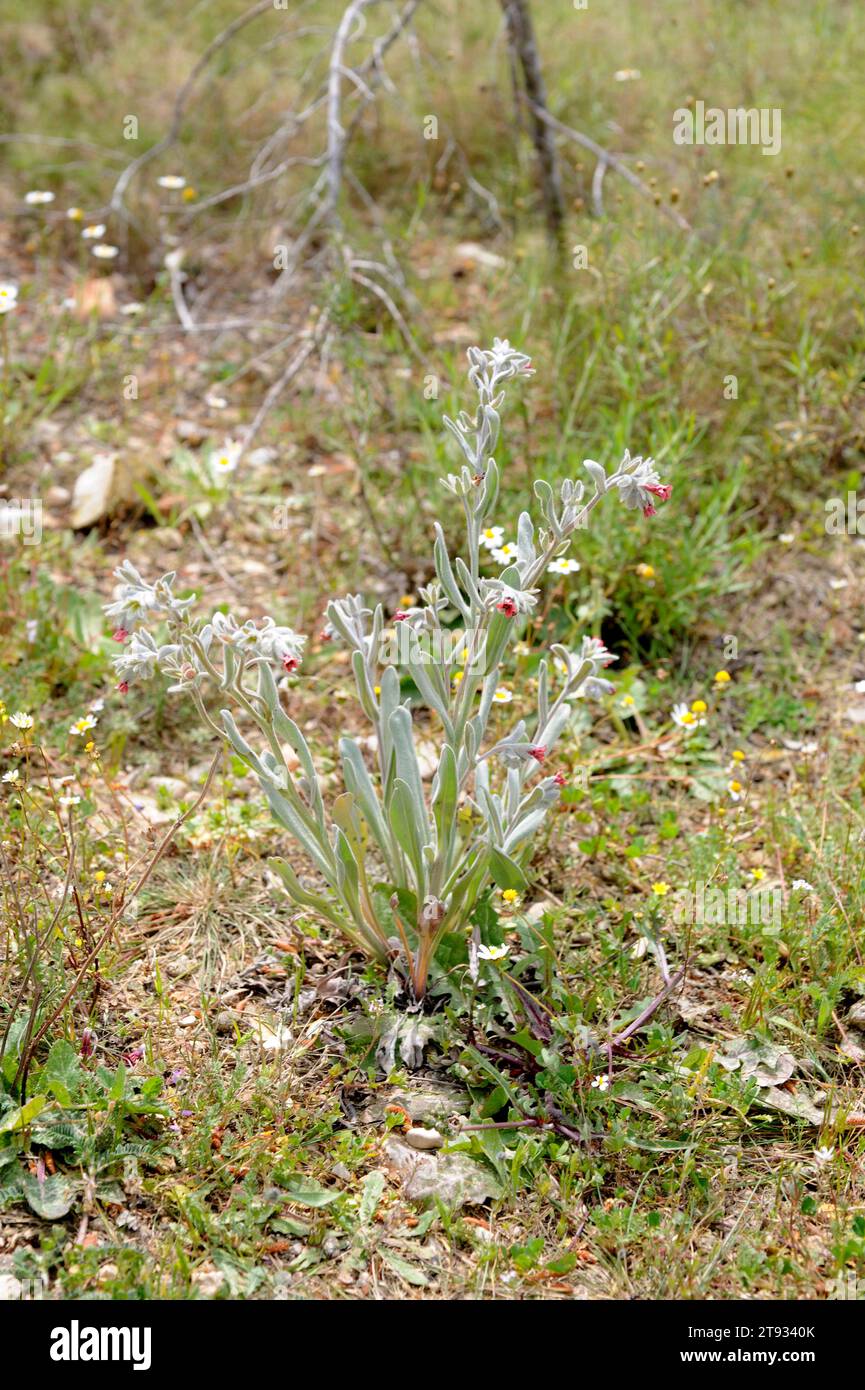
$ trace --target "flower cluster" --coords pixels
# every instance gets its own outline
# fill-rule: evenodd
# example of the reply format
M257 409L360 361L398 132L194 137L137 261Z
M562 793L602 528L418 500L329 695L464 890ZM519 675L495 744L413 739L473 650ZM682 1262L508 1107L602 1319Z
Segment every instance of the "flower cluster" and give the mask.
M617 486L622 502L630 509L641 508L645 517L650 517L656 513L655 499L662 503L668 501L672 491L671 485L661 483L653 459L638 457L631 459L629 451L625 450L625 455L617 475L612 484Z
M179 598L173 593L174 571L149 584L128 560L114 574L120 583L117 598L103 607L106 614L115 624L114 639L124 645L124 651L113 661L121 692L126 694L132 681L147 679L159 671L175 679L174 691L197 685L216 672L211 657L214 647L231 648L242 666L266 663L293 673L300 664L306 638L266 617L259 623L249 620L240 626L233 616L216 612L208 623L194 618L189 614L195 598ZM160 644L145 624L166 623L174 640Z

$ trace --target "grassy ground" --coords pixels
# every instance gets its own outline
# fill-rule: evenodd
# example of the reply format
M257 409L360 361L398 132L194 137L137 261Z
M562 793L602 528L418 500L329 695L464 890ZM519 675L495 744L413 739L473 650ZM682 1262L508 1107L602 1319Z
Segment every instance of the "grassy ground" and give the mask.
M340 321L332 352L270 416L258 444L270 448L224 498L203 498L188 463L252 417L268 378L245 370L250 345L230 335L191 341L177 331L167 285L142 248L127 244L110 278L117 302L145 301L140 317L77 320L61 307L82 272L69 228L19 211L26 188L53 188L58 205L99 209L128 154L117 131L136 112L148 143L167 126L173 93L204 46L238 10L226 0L190 11L165 52L166 6L131 17L102 6L23 6L1 104L18 130L92 141L106 150L9 144L2 276L22 283L22 308L13 318L5 496L44 498L46 526L40 547L1 542L4 769L21 777L3 785L4 933L0 1027L7 1028L0 1124L1 1274L47 1280L54 1293L111 1297L827 1298L865 1261L863 867L864 577L859 536L826 534L826 502L862 485L862 151L856 135L863 42L853 5L676 6L593 5L583 13L536 7L552 110L643 168L659 206L606 174L604 220L590 215L592 166L563 144L569 244L587 247L587 269L557 268L542 242L530 147L516 132L494 6L419 16L422 45L404 95L358 132L356 155L417 295L418 362L383 309L347 287L320 295ZM316 637L327 597L358 587L393 610L428 579L432 517L448 513L436 480L452 460L440 419L464 403L463 348L499 333L532 353L538 375L511 400L504 430L502 521L523 506L533 478L571 475L586 456L612 462L625 446L657 457L675 495L652 523L601 512L580 545L581 572L553 586L512 685L528 709L539 642L595 632L619 655L616 694L577 722L561 748L573 782L535 860L535 882L520 903L488 900L483 930L513 947L506 972L490 966L481 998L467 1002L457 968L437 996L422 1070L381 1072L375 1052L395 1013L383 980L283 897L265 861L289 849L234 759L221 761L207 803L194 806L214 749L185 708L147 686L116 697L100 604L124 555L149 576L166 569L244 617L266 613L314 635L291 701L334 795L339 789L334 732L361 729L344 660ZM216 66L160 174L180 167L203 198L241 174L282 110L278 83L256 100L274 63L275 16ZM199 221L200 280L240 300L265 284L279 209L268 202ZM690 99L782 108L783 152L674 146L671 113ZM443 1128L478 1188L464 1205L413 1200L393 1162L407 1114ZM131 487L97 526L69 530L69 489L98 451L118 454ZM505 227L493 233L464 176L440 176L418 130L430 111L460 140L473 174L497 197ZM585 1054L586 1035L611 1038L658 992L663 958L686 976L612 1062ZM594 1138L583 1144L541 1128L482 1129L551 1102ZM749 894L745 912L676 910L700 886ZM42 961L19 1008L20 960L32 923L46 936ZM688 735L670 723L674 702L705 701L705 726ZM184 809L191 813L140 890L135 882L161 837ZM549 1012L535 1030L509 975L540 993ZM35 1028L47 1025L26 1078L19 1072L35 985ZM69 728L100 699L95 730L76 737ZM361 206L348 207L354 237L374 239ZM687 237L659 212L675 205L696 229ZM55 921L74 839L73 890ZM772 913L748 911L760 891L774 894ZM25 734L7 720L18 709L35 715ZM84 964L123 905L96 963Z

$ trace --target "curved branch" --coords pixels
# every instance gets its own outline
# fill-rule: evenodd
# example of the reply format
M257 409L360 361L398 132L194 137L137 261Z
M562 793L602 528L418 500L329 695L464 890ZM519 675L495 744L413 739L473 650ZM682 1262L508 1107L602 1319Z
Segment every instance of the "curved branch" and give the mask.
M110 210L124 217L128 216L124 202L126 190L140 169L174 144L178 138L190 96L199 77L214 55L242 29L260 15L274 12L273 0L260 0L230 24L212 40L196 63L180 89L175 100L171 123L165 136L153 146L143 152L124 169L114 187L109 204Z

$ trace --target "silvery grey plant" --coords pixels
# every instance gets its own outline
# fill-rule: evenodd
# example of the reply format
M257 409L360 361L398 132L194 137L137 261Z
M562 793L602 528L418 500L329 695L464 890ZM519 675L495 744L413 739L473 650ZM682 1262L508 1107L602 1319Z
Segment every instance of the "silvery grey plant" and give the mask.
M492 884L522 891L533 838L558 800L564 777L542 772L550 752L568 724L574 699L597 697L614 689L600 673L614 658L598 638L585 637L576 653L554 644L562 687L553 695L548 661L539 663L536 712L530 723L521 718L505 736L490 741L488 730L506 656L537 603L539 582L606 494L616 492L625 506L652 515L671 490L660 482L652 459L626 457L611 475L596 461L585 460L592 495L580 480L566 479L555 489L541 478L533 485L543 524L538 529L527 510L518 518L516 559L492 579L481 575L481 538L496 509L500 473L494 457L507 382L533 374L529 358L497 338L491 350L469 349L469 379L477 394L477 410L444 421L464 457L460 471L442 480L447 493L462 504L466 529L466 556L451 559L441 525L435 523L434 578L420 593L420 603L387 621L381 604L369 609L358 593L329 603L326 635L349 647L360 706L373 727L376 758L370 767L358 740L345 735L339 742L344 791L326 808L308 740L283 706L277 674L297 671L306 639L269 619L241 624L218 611L207 621L191 613L192 599L175 597L173 573L149 585L128 561L115 572L121 589L106 610L125 649L115 661L121 689L158 671L172 678L171 690L188 694L205 723L255 772L273 815L302 848L321 882L304 881L285 858L271 861L295 903L320 915L363 951L383 961L401 957L414 999L423 997L438 945L446 934L465 928L479 898ZM437 763L427 794L417 752L418 702L404 695L399 666L404 667L438 731ZM205 701L208 688L226 701L216 719ZM163 624L169 640L160 643L150 629Z

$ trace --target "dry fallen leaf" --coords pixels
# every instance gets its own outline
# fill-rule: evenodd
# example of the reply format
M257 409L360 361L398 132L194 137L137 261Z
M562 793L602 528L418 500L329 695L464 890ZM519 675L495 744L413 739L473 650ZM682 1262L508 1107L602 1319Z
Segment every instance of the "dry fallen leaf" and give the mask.
M112 279L100 276L87 279L76 285L74 292L74 301L73 316L77 319L83 321L95 316L100 319L107 319L115 316L118 310Z

